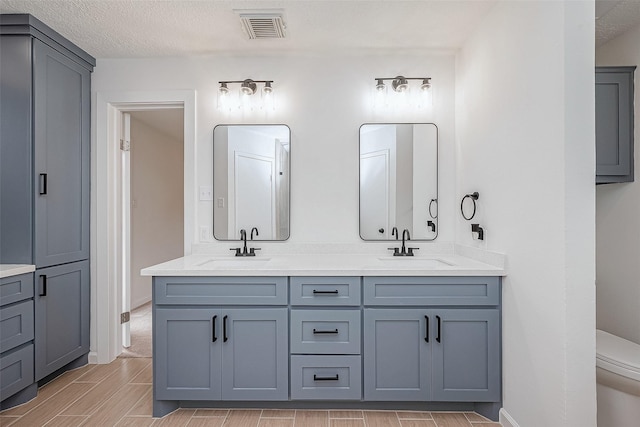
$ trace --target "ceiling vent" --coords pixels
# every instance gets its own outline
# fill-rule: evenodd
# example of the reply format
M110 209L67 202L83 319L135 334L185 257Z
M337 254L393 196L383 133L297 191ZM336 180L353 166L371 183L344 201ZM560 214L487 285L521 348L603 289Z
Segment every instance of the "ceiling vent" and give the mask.
M250 39L263 39L284 38L286 28L283 17L283 11L279 9L275 10L234 10L240 17L243 28Z

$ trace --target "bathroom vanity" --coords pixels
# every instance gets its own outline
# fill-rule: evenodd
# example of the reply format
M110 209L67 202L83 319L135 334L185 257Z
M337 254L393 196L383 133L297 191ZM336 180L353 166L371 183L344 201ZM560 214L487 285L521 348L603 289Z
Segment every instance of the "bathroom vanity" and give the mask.
M153 276L153 324L154 416L161 416L179 407L373 408L437 410L474 410L496 420L501 400L501 269L455 255L406 259L365 255L284 255L250 259L196 254L144 269L141 274Z

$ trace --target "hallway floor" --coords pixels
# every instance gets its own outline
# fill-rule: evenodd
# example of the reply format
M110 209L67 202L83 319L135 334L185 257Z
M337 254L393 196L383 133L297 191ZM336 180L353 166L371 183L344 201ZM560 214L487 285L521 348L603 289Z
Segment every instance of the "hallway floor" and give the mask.
M336 410L272 410L180 409L162 418L152 418L152 366L150 358L120 358L107 365L89 365L66 373L40 389L36 398L26 404L0 412L0 424L4 427L34 427L38 426L57 427L89 426L94 427L127 426L226 427L477 427L501 426L471 412L435 412Z

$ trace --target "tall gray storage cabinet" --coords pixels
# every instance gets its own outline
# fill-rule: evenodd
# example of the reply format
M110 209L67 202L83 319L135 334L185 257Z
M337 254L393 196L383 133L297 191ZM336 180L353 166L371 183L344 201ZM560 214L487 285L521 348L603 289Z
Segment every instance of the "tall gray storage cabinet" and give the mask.
M89 296L90 288L89 265L90 171L90 79L96 60L31 15L0 15L0 262L7 264L32 264L36 265L34 302L35 320L34 357L36 382L68 367L86 363L89 350Z

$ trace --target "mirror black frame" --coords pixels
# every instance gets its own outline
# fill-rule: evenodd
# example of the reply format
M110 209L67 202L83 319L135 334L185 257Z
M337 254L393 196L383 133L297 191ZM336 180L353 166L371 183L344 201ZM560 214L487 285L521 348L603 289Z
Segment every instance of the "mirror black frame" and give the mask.
M362 235L362 228L361 224L362 212L362 200L361 191L362 187L361 178L362 133L362 128L365 126L376 125L374 126L395 125L432 125L435 129L436 142L435 147L436 148L435 155L436 160L435 165L436 186L435 191L436 194L435 199L431 199L428 208L428 213L431 219L435 220L435 234L433 238L426 239L424 238L414 238L413 233L410 240L419 241L433 241L437 239L439 232L439 208L438 204L439 200L439 131L438 127L435 123L427 122L379 123L372 123L364 123L359 127L358 172L358 230L360 239L367 242L391 242L397 239L365 239ZM435 216L432 215L432 206L435 201ZM403 233L399 230L400 235Z
M238 241L241 239L219 238L216 234L216 214L215 212L216 208L215 203L216 199L215 184L215 177L216 173L215 168L215 146L216 142L215 139L216 129L219 127L272 127L279 126L286 127L289 135L288 174L288 193L286 198L288 207L287 211L288 231L286 238L278 239L262 239L259 234L256 239L251 239L252 241L273 242L280 242L287 241L291 235L291 155L292 140L291 142L291 129L288 125L284 124L234 123L223 123L215 126L214 125L212 137L212 167L213 165L212 181L213 201L214 205L212 209L212 234L215 240L225 242ZM247 229L247 234L250 232Z

